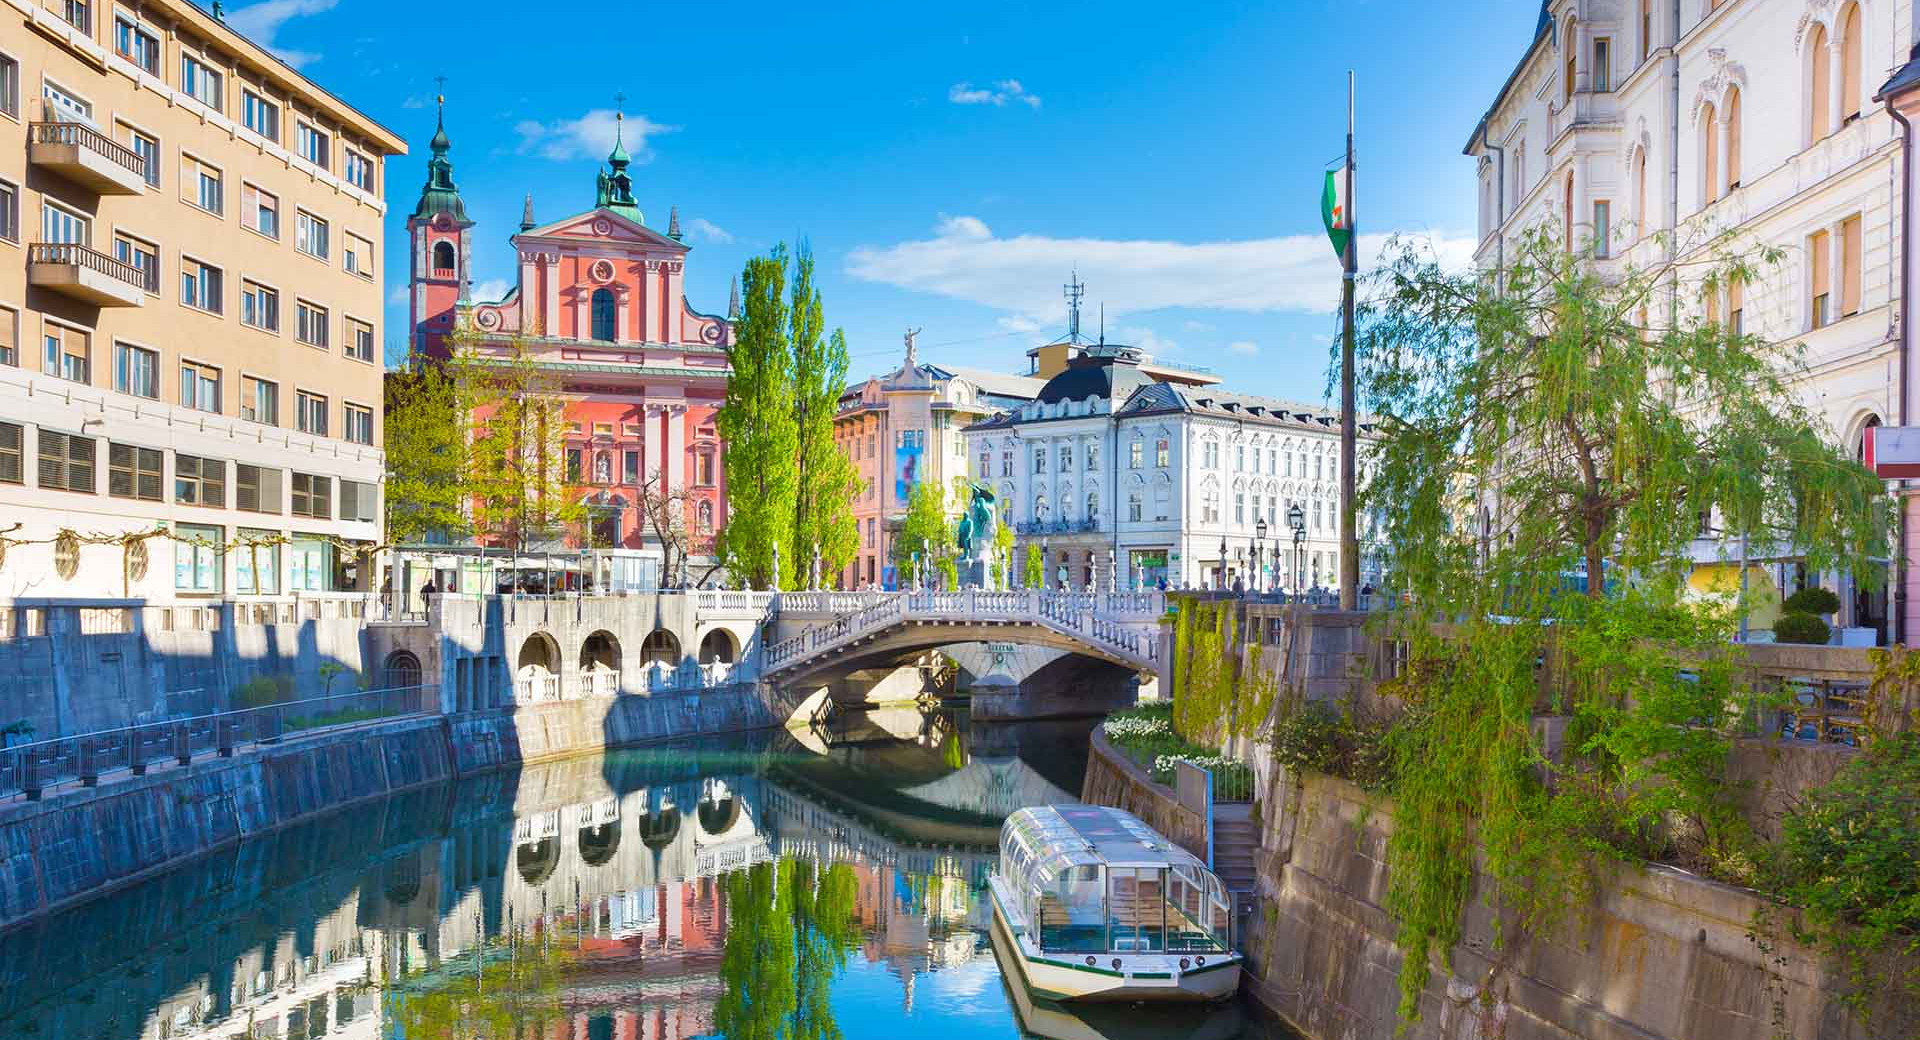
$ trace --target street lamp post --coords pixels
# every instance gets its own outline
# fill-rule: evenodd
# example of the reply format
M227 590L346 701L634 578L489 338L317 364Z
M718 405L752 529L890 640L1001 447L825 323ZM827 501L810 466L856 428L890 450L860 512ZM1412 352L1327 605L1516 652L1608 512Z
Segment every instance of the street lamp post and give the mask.
M1219 562L1216 573L1216 591L1226 591L1226 573L1228 565L1228 547L1226 539L1223 534L1219 548Z
M1296 502L1289 506L1287 517L1289 526L1293 533L1294 557L1292 572L1292 582L1297 591L1300 584L1304 567L1304 543L1306 524L1304 509Z
M1255 579L1253 583L1256 594L1260 591L1263 576L1261 560L1263 555L1263 544L1268 531L1268 525L1264 517L1258 517L1255 524L1254 563Z

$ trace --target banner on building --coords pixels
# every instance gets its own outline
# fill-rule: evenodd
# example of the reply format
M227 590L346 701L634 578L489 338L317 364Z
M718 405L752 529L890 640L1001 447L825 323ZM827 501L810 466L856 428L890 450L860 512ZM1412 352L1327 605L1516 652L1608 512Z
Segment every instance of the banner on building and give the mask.
M896 478L895 501L903 506L909 498L913 487L921 477L926 435L924 430L906 430L900 432L896 446L895 474Z

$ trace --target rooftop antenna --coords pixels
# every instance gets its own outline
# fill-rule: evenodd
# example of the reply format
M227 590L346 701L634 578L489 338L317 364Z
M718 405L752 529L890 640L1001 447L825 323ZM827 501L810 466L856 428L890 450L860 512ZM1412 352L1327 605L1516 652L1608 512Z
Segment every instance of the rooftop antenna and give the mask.
M1073 272L1069 283L1062 287L1069 306L1069 342L1077 342L1080 334L1080 304L1084 294L1084 285L1077 280L1077 267Z
M1104 301L1102 301L1099 308L1099 344L1104 347Z

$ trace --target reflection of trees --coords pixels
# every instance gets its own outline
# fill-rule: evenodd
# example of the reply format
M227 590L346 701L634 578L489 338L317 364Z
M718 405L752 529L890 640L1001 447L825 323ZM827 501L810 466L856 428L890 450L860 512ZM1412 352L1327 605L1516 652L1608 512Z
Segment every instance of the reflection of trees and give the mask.
M414 986L398 987L387 991L388 1020L400 1026L391 1034L413 1040L513 1040L524 1035L547 1036L548 1024L564 1020L563 977L572 960L544 930L532 936L516 935L504 941L496 940L492 950L480 948L467 957L444 962L437 970L440 978Z
M813 862L785 858L727 876L728 923L721 970L726 992L715 1008L715 1028L731 1040L837 1040L841 1035L830 1005L830 986L858 941L858 926L854 915L857 881L850 866L836 863L821 873Z

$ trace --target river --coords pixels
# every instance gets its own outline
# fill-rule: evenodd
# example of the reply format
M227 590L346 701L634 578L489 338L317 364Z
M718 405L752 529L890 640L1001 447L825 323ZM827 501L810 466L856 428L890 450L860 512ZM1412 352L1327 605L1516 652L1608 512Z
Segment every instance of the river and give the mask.
M1239 1007L1111 1008L1073 1012L1016 999L996 962L984 889L1000 821L1019 806L1073 800L1080 788L1092 720L970 725L963 713L905 708L842 715L828 728L638 749L522 767L369 802L227 849L155 879L0 936L0 1037L117 1040L343 1037L419 1040L647 1040L723 1035L733 1040L938 1037L1264 1040L1285 1035Z

